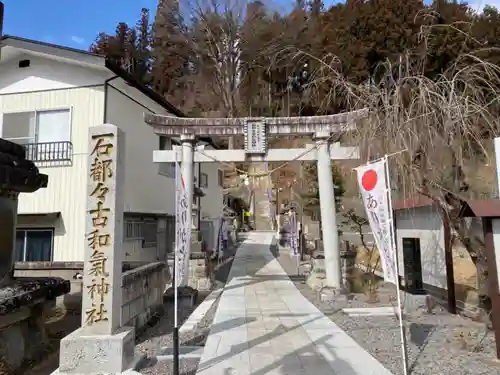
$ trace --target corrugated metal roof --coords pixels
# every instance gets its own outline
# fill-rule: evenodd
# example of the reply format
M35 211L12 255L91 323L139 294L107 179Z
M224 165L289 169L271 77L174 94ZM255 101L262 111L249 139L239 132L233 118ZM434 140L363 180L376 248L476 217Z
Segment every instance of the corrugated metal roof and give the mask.
M433 205L434 203L432 200L427 197L423 196L413 196L415 197L410 197L403 200L397 200L393 201L393 210L398 210L416 208L425 207Z
M465 217L500 217L500 200L496 199L490 199L488 200L472 200L464 202L460 212L460 216Z
M459 216L464 217L500 217L500 199L490 199L486 200L473 200L463 201L460 210ZM434 203L430 198L422 196L413 196L415 197L410 197L403 200L397 200L393 202L393 210L399 210L432 206Z

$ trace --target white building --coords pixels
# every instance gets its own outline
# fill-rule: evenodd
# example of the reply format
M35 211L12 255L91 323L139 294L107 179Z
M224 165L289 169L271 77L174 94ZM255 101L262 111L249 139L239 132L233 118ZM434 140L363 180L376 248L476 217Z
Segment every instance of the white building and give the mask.
M41 172L49 175L49 186L35 193L20 195L16 255L17 261L82 261L84 249L87 173L88 127L110 122L120 127L126 135L125 237L124 260L129 261L165 260L165 251L172 246L174 226L174 198L175 192L173 166L160 166L152 163L153 149L170 149L172 141L154 134L153 129L142 121L144 112L180 116L184 115L150 88L141 84L125 71L101 56L78 50L10 36L3 36L0 45L0 137L26 145L27 157L36 162ZM201 199L202 212L208 212L205 216L217 219L217 212L222 209L222 188L217 164L211 163L202 166L201 183L206 179L205 197Z
M399 276L404 280L410 277L416 288L421 290L430 288L447 289L446 273L444 227L438 208L428 199L421 197L416 197L393 203L394 212L396 243L398 255Z
M424 289L431 292L443 291L447 289L446 246L449 246L454 272L454 279L455 285L471 287L475 285L476 273L476 268L466 250L460 242L452 239L456 237L456 232L451 228L447 229L443 224L443 219L439 208L429 199L425 197L414 197L398 201L393 204L394 212L396 240L398 255L399 274L402 279L409 279L416 289ZM472 241L476 238L481 242L485 241L482 220L500 216L500 203L496 200L471 200L463 203L460 215L465 218L465 222ZM454 287L457 291L461 288ZM450 240L445 239L449 236Z

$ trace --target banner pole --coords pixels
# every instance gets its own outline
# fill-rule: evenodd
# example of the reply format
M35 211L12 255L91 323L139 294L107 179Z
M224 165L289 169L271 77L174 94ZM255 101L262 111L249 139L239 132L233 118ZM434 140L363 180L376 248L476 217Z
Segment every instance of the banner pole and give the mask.
M407 344L401 299L399 276L399 269L398 254L396 244L396 237L394 225L392 202L391 186L389 170L388 157L391 155L387 155L381 160L384 160L384 165L387 193L389 217L389 229L392 251L394 252L395 266L395 281L397 292L398 313L400 330L401 340L401 348L403 360L403 374L408 375L408 361Z
M223 243L223 225L224 217L222 216L219 222L218 238L217 243L218 243L217 248L217 254L218 264L220 264L224 254ZM221 257L221 253L222 251L222 255Z
M174 252L174 263L173 267L174 279L174 318L173 341L173 375L180 375L179 362L179 354L180 346L179 339L178 316L178 267L179 255L178 257L179 238L178 233L180 224L179 219L179 215L180 183L181 185L180 176L179 152L177 150L175 160L175 174L176 178L175 181L176 185L175 204L176 232Z
M297 212L293 211L293 224L292 222L293 228L293 234L292 232L293 239L292 237L293 243L293 252L296 259L297 276L300 276L300 260L298 250L298 235L297 218L296 213Z

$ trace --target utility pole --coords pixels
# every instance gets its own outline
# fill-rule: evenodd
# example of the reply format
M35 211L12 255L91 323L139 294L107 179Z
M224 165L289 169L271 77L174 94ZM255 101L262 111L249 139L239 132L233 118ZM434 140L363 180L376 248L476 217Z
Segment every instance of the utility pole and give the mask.
M4 5L2 1L0 1L0 39L3 35L3 31L4 15Z

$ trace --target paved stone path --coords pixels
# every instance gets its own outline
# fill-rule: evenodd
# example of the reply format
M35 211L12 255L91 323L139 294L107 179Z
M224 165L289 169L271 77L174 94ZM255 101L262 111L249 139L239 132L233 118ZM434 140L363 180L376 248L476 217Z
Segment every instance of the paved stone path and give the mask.
M237 251L227 283L222 294L197 374L204 375L385 375L393 375L335 324L326 317L299 292L270 251L270 245L273 239L273 233L263 232L252 232Z

